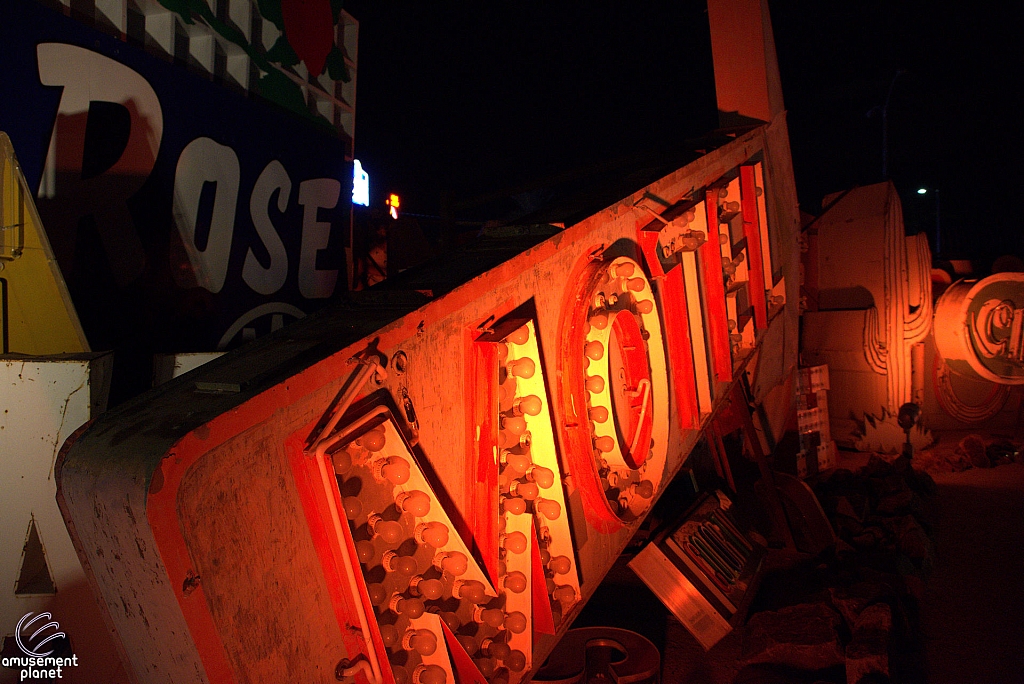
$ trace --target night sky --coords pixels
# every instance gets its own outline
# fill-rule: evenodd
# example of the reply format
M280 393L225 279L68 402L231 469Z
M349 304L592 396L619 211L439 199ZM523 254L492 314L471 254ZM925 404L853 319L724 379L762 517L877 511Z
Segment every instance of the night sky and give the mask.
M519 192L543 185L546 179L695 137L714 128L717 122L706 10L703 2L593 2L585 4L498 1L488 6L349 0L345 8L361 22L355 151L370 174L375 202L391 191L401 194L407 213L437 214L444 196L456 207L493 192ZM882 180L882 110L889 90L889 175L901 191L909 231L928 230L934 251L935 193L916 195L918 186L941 190L942 257L988 260L1006 252L1024 256L1024 227L1014 210L1024 199L1022 111L1024 67L1020 20L988 0L982 3L885 2L831 3L798 0L770 2L801 207L818 214L824 194Z

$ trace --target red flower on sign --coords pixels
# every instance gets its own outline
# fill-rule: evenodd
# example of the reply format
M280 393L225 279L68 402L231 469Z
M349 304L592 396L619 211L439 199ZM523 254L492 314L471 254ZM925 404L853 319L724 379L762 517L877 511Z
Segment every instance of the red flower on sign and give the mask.
M311 76L318 76L323 72L327 57L334 44L334 34L333 19L329 0L281 0L281 7L285 36L298 57L303 61Z

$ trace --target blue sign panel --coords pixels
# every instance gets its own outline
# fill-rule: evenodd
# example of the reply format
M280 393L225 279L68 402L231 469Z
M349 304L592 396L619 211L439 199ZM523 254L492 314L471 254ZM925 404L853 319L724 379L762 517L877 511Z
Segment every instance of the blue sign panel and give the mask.
M0 2L0 129L9 134L30 186L38 189L39 213L93 349L127 349L142 353L225 350L319 307L345 282L353 167L345 158L345 142L272 104L253 100L28 0Z

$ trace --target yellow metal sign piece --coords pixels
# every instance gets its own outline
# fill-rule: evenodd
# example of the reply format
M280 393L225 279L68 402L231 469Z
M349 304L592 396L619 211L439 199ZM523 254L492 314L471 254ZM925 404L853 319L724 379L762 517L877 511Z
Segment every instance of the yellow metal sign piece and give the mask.
M9 137L0 131L0 223L0 352L39 355L91 351L38 214L33 198L16 158Z

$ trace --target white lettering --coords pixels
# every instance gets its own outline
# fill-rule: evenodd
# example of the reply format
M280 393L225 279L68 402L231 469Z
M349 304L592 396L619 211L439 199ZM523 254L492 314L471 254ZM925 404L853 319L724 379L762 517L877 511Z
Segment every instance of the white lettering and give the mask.
M277 199L277 210L283 213L287 207L292 185L286 170L279 161L273 160L265 168L255 183L250 199L250 214L255 228L269 254L270 264L264 269L251 247L248 252L243 266L242 277L246 284L257 293L264 295L274 294L284 285L288 274L288 257L283 243L269 216L268 206L275 190L279 191Z
M339 180L328 178L306 180L300 184L299 195L299 202L304 208L298 279L299 290L304 298L328 298L333 292L337 278L338 270L317 270L316 259L318 253L327 247L330 235L331 223L316 220L320 208L331 209L335 207L339 198L341 185Z
M173 203L173 216L192 269L192 281L181 279L181 274L175 273L180 285L187 287L197 285L215 293L220 291L226 278L235 217L235 207L238 195L240 171L238 159L231 147L222 145L207 137L200 137L188 144L179 157L175 173ZM203 186L209 182L215 183L214 203L205 247L200 249L196 242L196 228Z

